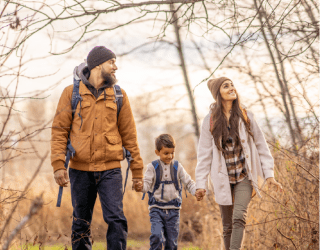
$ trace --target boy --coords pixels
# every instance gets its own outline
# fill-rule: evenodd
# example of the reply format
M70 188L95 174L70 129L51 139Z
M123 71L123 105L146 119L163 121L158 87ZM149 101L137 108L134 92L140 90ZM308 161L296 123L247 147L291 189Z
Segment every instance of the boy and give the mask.
M181 194L182 192L182 182L187 189L194 197L196 190L195 183L183 167L178 161L173 161L175 150L175 142L172 136L168 134L162 134L156 138L155 143L156 148L155 153L160 159L154 161L148 164L143 181L136 184L135 187L136 191L140 191L144 192L143 199L147 191L149 195L149 212L151 225L150 250L162 249L163 244L166 249L172 250L177 249L177 245L179 230L179 223L180 211L182 200Z

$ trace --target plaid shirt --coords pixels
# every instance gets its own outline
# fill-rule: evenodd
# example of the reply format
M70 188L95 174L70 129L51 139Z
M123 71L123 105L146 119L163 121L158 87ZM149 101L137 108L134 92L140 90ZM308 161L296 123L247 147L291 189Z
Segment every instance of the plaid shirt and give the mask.
M226 152L223 152L229 177L229 180L230 184L235 184L242 181L247 175L247 171L245 167L245 158L243 154L242 148L240 144L236 145L235 144L235 143L231 137L230 136L226 142L225 148Z

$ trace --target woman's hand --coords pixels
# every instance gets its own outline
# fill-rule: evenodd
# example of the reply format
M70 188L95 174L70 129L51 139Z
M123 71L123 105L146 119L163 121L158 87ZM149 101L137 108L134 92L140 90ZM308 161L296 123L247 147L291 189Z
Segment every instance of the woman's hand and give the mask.
M197 199L197 201L201 201L205 195L206 191L205 189L197 189L195 195Z
M271 187L276 187L276 191L278 191L280 188L280 192L284 191L283 190L282 185L273 178L275 177L271 177L267 179L267 184L269 189L273 188Z

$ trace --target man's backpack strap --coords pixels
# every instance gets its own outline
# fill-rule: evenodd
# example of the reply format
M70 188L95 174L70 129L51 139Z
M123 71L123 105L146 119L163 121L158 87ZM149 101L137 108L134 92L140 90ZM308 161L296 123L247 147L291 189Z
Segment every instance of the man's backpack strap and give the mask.
M114 85L113 87L115 98L115 102L117 105L117 122L119 117L119 116L123 103L123 95L121 89L119 85ZM125 182L123 190L123 195L124 195L127 182L129 172L131 161L133 161L133 159L130 152L126 149L123 146L123 151L124 159L126 159L128 164L127 170L126 171L126 175Z
M80 113L81 111L81 107L82 97L81 97L79 92L80 80L74 79L73 89L72 94L71 101L72 115L72 119L70 127L70 131L68 135L68 137L66 149L66 155L64 167L67 169L69 164L70 158L73 158L75 154L75 150L71 144L70 135L70 134L72 127L72 123L76 109L78 103L80 102L80 107L79 112L78 114L81 119L81 124L80 128L81 130L82 122L82 118ZM59 189L58 197L56 206L59 207L61 206L61 202L63 190L63 186L60 186Z
M115 101L117 105L117 120L119 116L119 115L123 102L123 95L121 89L119 85L114 85L113 88L115 96Z
M81 114L82 98L80 95L79 91L80 85L80 80L78 80L74 79L73 89L71 102L72 112L72 120L73 122L75 112L78 104L80 101L80 106L78 116L79 116L81 120L81 124L79 130L81 129L83 121ZM71 122L70 131L71 129L72 124ZM70 134L69 135L70 137Z
M131 161L133 161L133 159L130 152L123 147L122 146L123 150L123 153L124 157L127 161L128 165L126 172L126 176L124 185L123 194L124 195L127 182L129 172Z

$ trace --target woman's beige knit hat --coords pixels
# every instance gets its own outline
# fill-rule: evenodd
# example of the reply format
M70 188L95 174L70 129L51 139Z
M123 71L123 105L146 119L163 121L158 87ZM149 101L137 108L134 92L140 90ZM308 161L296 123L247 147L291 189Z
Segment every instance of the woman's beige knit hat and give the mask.
M207 84L208 87L211 92L212 95L215 100L217 99L218 93L220 88L224 81L228 80L232 81L228 78L226 77L219 77L221 78L210 79Z

